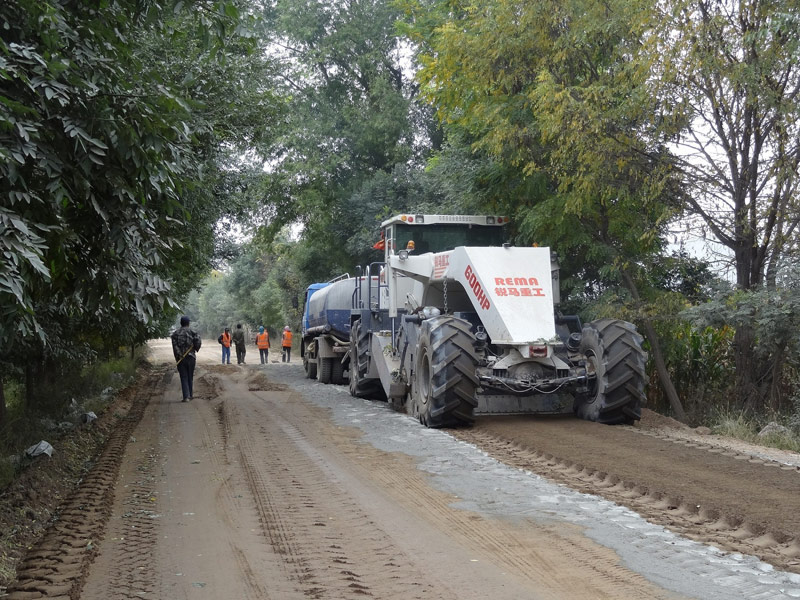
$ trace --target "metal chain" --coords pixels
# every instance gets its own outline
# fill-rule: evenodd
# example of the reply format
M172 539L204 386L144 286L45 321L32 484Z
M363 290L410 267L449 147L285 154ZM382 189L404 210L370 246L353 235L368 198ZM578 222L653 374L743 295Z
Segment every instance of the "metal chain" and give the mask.
M444 306L444 313L448 315L448 298L447 283L447 279L446 277L443 281Z

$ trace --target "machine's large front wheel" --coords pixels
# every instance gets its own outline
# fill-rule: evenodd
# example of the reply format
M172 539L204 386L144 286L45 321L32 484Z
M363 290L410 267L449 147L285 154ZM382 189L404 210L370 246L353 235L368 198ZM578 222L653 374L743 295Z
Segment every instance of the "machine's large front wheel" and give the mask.
M580 350L586 357L587 372L592 376L589 392L575 397L575 412L580 418L607 424L631 424L641 418L641 410L645 399L644 390L646 378L645 368L646 354L642 348L642 337L638 334L634 325L621 320L605 318L584 325Z
M429 427L473 424L474 420L474 409L477 405L476 391L479 385L476 373L478 359L474 349L475 340L468 322L454 317L438 316L422 322L415 360L415 371L412 395L414 399L416 413L421 423Z

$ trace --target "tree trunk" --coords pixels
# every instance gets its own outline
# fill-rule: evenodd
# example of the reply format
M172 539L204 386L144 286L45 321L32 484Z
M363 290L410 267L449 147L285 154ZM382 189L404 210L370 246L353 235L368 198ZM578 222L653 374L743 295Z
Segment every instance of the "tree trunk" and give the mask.
M770 362L769 371L769 376L762 387L764 389L763 396L768 399L768 406L772 411L779 412L783 410L784 398L781 388L782 378L782 374L788 350L785 345L776 351Z
M2 377L0 377L0 432L4 429L6 423L7 411L5 398L4 393L4 389Z
M643 321L646 336L649 342L653 360L657 370L661 386L669 401L673 412L676 419L684 423L688 420L686 414L668 371L666 365L660 346L660 342L650 319L645 317Z
M687 422L686 414L666 366L658 337L650 319L644 316L643 321L645 336L649 340L652 357L657 370L659 381L664 392L668 399L674 415L676 419L682 422ZM641 300L635 283L632 277L627 273L623 271L623 279L626 286L637 303Z
M748 325L741 325L736 328L734 339L734 348L736 377L736 388L735 392L738 406L746 411L753 411L759 404L758 399L759 395L755 380L754 347L754 333L752 327Z

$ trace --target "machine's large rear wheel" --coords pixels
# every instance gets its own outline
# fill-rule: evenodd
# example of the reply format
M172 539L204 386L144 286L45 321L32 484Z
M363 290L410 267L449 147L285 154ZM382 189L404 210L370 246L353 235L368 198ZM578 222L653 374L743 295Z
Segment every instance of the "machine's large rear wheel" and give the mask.
M474 422L474 409L477 405L476 391L479 385L476 373L478 361L474 348L475 340L468 322L454 317L438 316L422 322L415 360L415 371L412 396L414 400L414 410L421 423L429 427L437 427L457 425L468 425Z
M367 351L369 340L368 336L362 336L360 320L356 320L351 327L350 336L350 375L349 386L350 392L353 397L365 398L375 398L380 396L380 384L375 380L368 380L363 377L367 373L369 366Z
M586 357L588 372L594 376L589 393L576 396L574 409L576 414L583 419L608 424L631 424L641 418L641 410L645 399L644 390L646 378L645 368L646 354L642 348L642 337L638 334L634 325L625 321L605 318L584 325L580 350Z

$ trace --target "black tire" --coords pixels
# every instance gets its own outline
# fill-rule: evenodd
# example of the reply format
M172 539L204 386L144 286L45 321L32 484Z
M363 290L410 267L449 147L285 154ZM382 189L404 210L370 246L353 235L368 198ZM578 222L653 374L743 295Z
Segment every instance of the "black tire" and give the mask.
M331 376L331 383L335 384L340 385L345 383L344 376L344 368L340 358L337 355L337 357L330 359L332 364L331 365L332 369Z
M322 383L326 384L330 384L332 380L332 365L333 359L327 358L318 357L317 362L317 366L318 380Z
M604 318L583 326L580 352L586 356L587 371L596 375L588 393L576 396L574 409L576 414L583 419L606 424L631 424L640 419L645 397L644 391L646 379L645 366L647 356L642 347L642 337L638 334L634 325L625 321Z
M316 359L309 360L308 355L304 353L303 360L303 364L307 379L315 379L317 376L317 364Z
M360 320L356 320L352 325L350 335L350 375L349 386L350 392L353 397L364 398L372 398L379 399L382 395L382 389L379 382L375 380L366 380L362 377L367 373L369 366L367 351L369 343L369 335L362 336L361 331Z
M415 371L413 385L414 412L422 424L431 427L469 425L474 422L474 409L477 405L476 391L479 385L476 373L478 358L474 349L475 339L469 322L449 316L438 316L422 322L415 359Z

